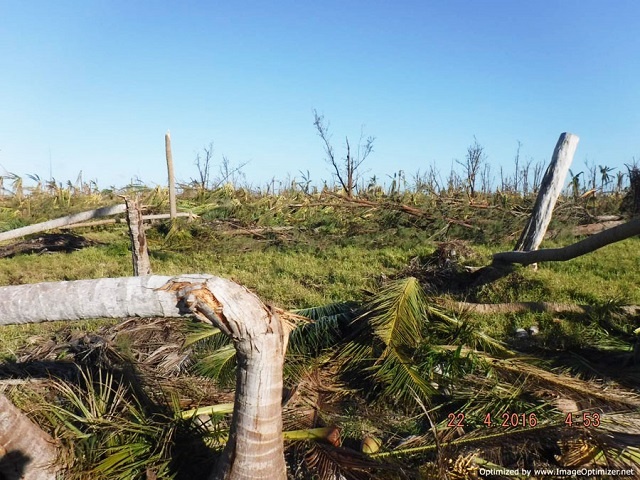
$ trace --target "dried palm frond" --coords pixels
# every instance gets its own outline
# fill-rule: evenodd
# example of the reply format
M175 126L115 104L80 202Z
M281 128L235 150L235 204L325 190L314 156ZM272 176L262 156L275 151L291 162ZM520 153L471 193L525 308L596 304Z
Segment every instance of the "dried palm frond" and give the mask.
M374 474L376 470L385 469L397 470L397 466L372 460L369 456L351 449L333 446L325 443L314 443L304 453L301 471L305 478L317 478L321 480L336 480L340 479L355 480L365 480L376 478Z

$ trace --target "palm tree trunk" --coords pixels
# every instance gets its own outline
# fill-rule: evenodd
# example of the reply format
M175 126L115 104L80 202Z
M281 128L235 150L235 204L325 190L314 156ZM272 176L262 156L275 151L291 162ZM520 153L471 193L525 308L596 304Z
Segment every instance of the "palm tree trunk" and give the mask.
M221 459L209 480L237 479L248 480L257 480L286 479L286 470L283 451L282 420L282 408L283 368L284 358L282 328L280 331L265 332L254 338L251 334L241 342L235 342L237 352L238 366L236 373L236 393L230 434Z
M124 204L119 204L108 207L104 207L59 218L36 224L31 225L0 233L0 241L8 240L44 231L62 227L100 217L114 215L124 213L126 209Z
M0 394L0 478L7 480L29 479L34 480L53 480L57 478L56 469L53 465L57 454L56 446L54 440L36 425L28 419L26 415L14 406L4 395Z
M185 275L177 277L153 276L114 278L0 287L0 325L58 320L73 320L104 317L155 316L174 317L192 313L201 321L212 323L232 338L237 352L238 365L234 411L229 439L222 456L210 478L234 480L286 480L281 413L283 365L289 331L276 313L245 288L228 280L207 275Z

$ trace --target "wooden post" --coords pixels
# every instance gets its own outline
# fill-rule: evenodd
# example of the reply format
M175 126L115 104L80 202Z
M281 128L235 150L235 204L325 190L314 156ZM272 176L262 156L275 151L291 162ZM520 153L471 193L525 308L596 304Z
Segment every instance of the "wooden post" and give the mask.
M125 196L124 198L127 209L127 223L129 227L129 231L132 249L133 276L141 276L149 275L152 273L148 254L147 241L144 228L140 206L138 200L133 200Z
M165 136L165 141L166 157L168 172L169 195L170 209L170 216L171 220L175 219L177 213L176 200L175 181L173 163L171 147L171 142L170 133L168 130Z
M580 137L570 133L562 133L557 143L549 166L546 171L531 215L514 249L518 251L526 251L537 250L543 239L551 219L554 207L563 187L567 172L571 164Z

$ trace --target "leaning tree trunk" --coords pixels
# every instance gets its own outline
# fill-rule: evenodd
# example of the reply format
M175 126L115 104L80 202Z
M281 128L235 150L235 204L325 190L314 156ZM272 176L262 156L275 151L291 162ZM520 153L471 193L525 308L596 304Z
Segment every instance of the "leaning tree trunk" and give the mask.
M177 277L154 276L99 279L0 287L0 325L106 317L153 316L175 317L193 313L199 320L212 323L232 338L237 352L237 379L233 418L228 441L222 456L210 478L236 480L286 480L282 428L281 402L283 365L288 336L288 330L277 314L244 287L222 278L205 275L184 275Z
M553 153L552 160L544 175L532 213L516 245L514 250L523 251L536 250L542 242L553 213L554 207L563 187L565 178L579 141L579 137L570 133L561 133Z

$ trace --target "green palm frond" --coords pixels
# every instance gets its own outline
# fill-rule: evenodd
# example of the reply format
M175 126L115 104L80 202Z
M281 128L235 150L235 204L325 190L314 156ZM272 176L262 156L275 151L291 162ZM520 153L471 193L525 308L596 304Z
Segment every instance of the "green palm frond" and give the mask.
M189 328L189 332L186 336L183 345L183 349L197 343L202 342L215 336L222 332L219 329L211 325L200 322L196 323L190 324Z
M287 356L317 356L324 350L328 348L333 347L341 340L342 336L339 314L322 317L312 322L298 326L290 333Z
M204 349L208 353L197 360L194 366L195 371L202 375L212 378L222 385L232 385L235 381L235 356L236 352L231 340L227 335L223 335L219 329L209 325L199 324L195 324L190 327L191 332L186 337L184 345L197 345L201 348L197 352L201 354Z
M421 342L423 325L426 320L427 299L418 280L412 276L403 279L390 282L370 301L364 307L364 312L360 318L366 319L371 327L376 337L380 339L387 348L406 347L415 347Z
M435 387L424 377L415 364L407 355L399 350L394 348L389 350L384 358L380 363L376 363L371 369L373 372L372 378L383 386L383 397L399 405L414 405L415 395L418 395L420 399L426 403L430 403L429 398L438 393Z
M312 320L320 320L326 317L336 317L341 320L345 320L350 321L354 318L359 307L359 304L355 302L336 302L336 303L296 310L294 312L295 314L306 317Z
M220 385L232 385L235 381L236 351L233 344L229 343L220 347L196 363L196 368L199 373L210 378L215 379Z
M428 314L431 321L432 328L435 330L439 329L440 333L445 335L452 344L461 344L473 349L477 349L502 356L512 356L516 354L507 348L504 343L488 335L480 330L468 320L463 318L459 318L455 315L448 314L436 306L429 305L428 308Z
M158 478L173 478L175 473L170 466L177 458L174 447L181 433L194 429L180 418L178 412L149 414L132 389L109 372L99 370L95 373L80 371L81 385L70 385L61 381L52 382L53 388L57 395L57 403L51 403L43 398L38 407L38 414L42 424L47 425L54 431L60 447L59 461L64 473L64 478L73 479L143 478L147 470L155 472ZM194 438L192 431L190 438Z

